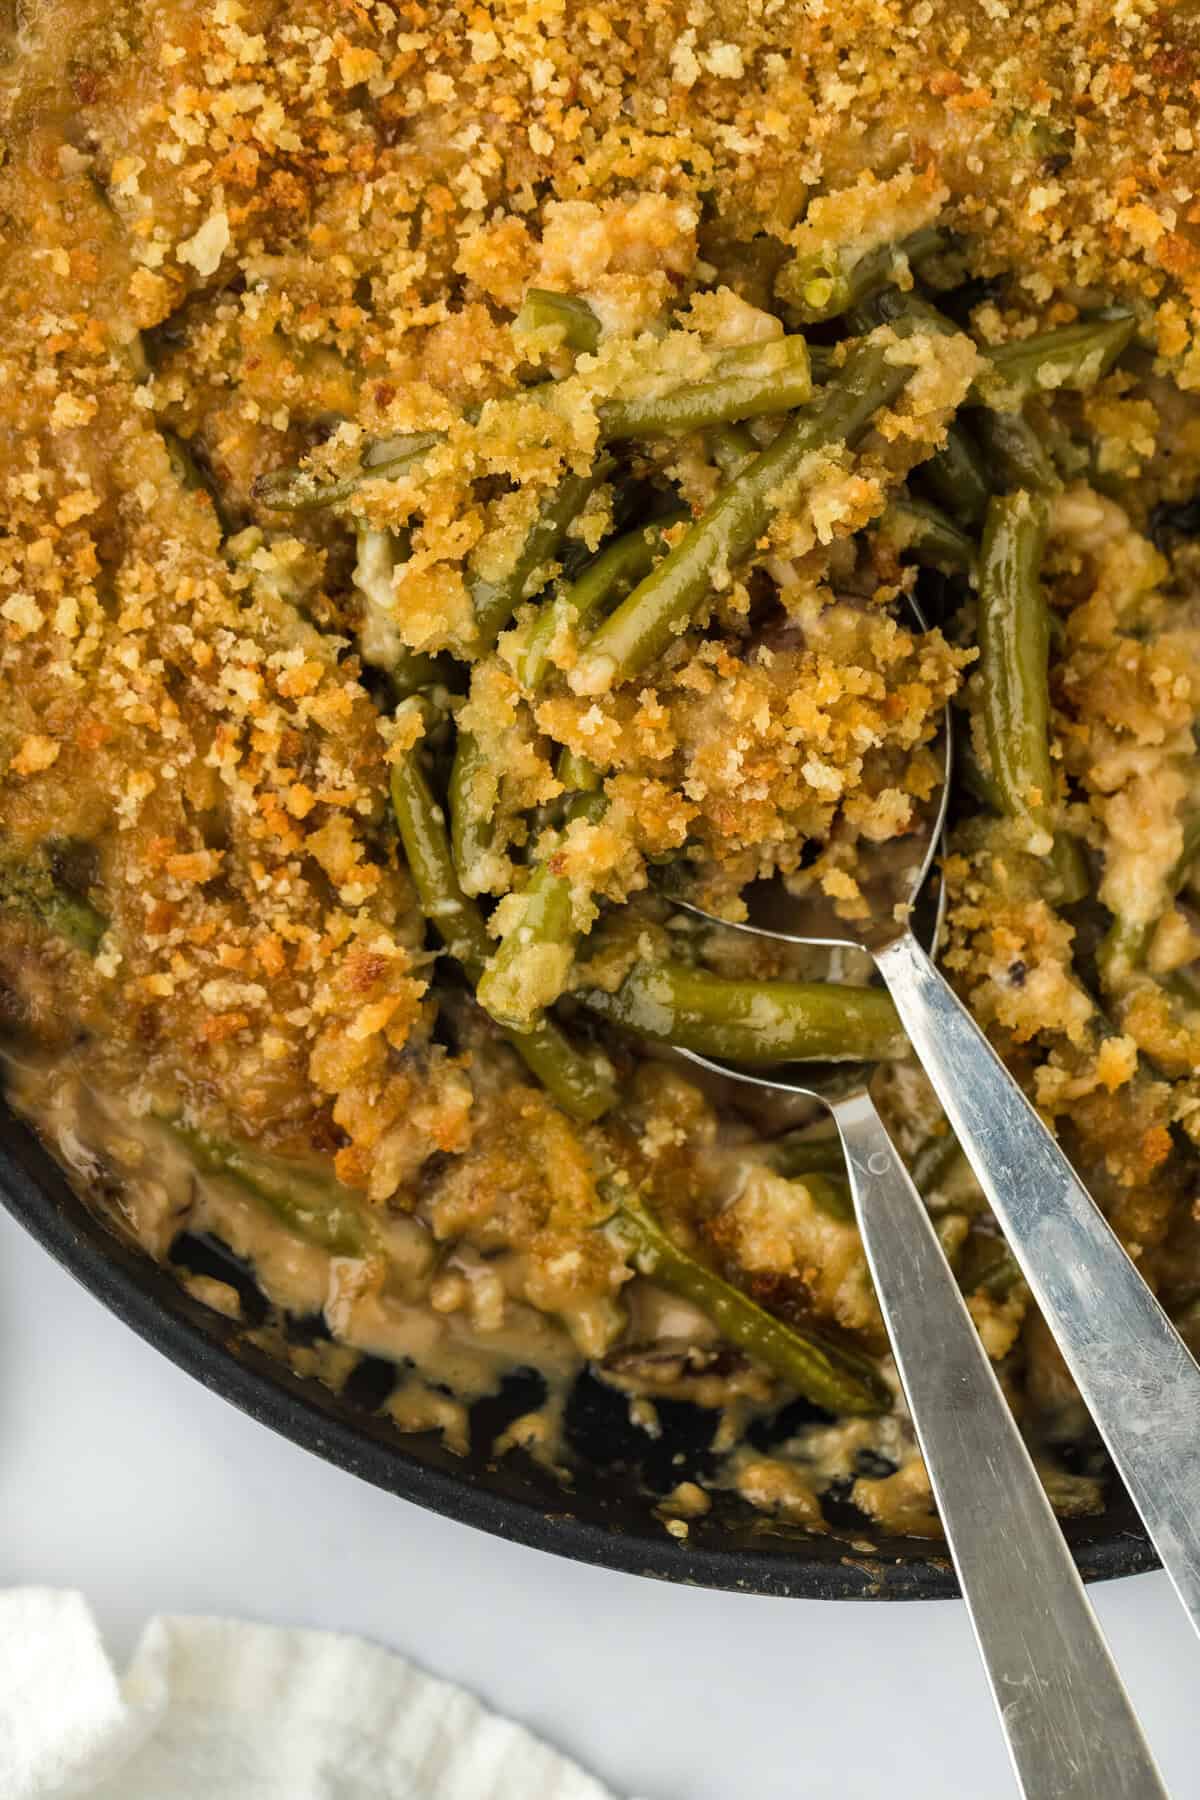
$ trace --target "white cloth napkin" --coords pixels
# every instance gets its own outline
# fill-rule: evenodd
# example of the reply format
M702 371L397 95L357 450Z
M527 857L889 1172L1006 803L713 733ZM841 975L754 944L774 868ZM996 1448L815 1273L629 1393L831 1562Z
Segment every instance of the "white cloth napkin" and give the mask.
M467 1692L422 1672L399 1657L348 1636L206 1618L157 1617L147 1625L124 1678L118 1677L103 1647L94 1616L79 1593L24 1588L0 1594L0 1793L4 1800L54 1800L71 1795L103 1800L614 1800L608 1790L521 1727L488 1712Z

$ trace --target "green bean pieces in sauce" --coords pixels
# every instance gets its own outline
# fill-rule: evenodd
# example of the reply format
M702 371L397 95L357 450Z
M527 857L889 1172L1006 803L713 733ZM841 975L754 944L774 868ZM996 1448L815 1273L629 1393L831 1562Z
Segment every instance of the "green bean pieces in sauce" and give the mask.
M471 660L500 652L534 714L545 696L599 697L629 686L706 624L724 582L758 555L775 518L799 494L814 451L850 454L903 394L914 364L895 352L896 334L949 338L958 329L919 288L921 272L952 252L944 233L932 229L864 254L813 255L784 268L777 289L790 323L841 320L851 328L843 344L809 346L799 332L717 353L705 378L607 397L597 406L597 451L590 469L576 461L547 492L506 573L473 580ZM496 837L508 781L503 757L454 720L454 702L440 711L421 701L435 755L418 746L393 763L392 802L403 854L428 923L530 1073L578 1120L599 1118L617 1097L605 1057L586 1046L597 1028L751 1065L808 1058L886 1061L905 1055L905 1038L888 997L877 989L772 978L728 977L695 961L635 959L602 984L574 966L594 921L606 913L583 872L568 873L586 840L570 834L606 818L611 767L564 747L555 768L564 797L557 814L535 821L514 888L491 920L475 897L502 890L505 870ZM1049 748L1046 609L1037 578L1057 473L1024 406L1061 388L1089 388L1109 370L1133 337L1133 315L1117 312L987 348L964 409L887 502L873 529L881 546L977 590L989 768L977 765L977 788L1051 853L1063 900L1082 892L1079 850L1056 824L1057 786ZM644 1201L624 1192L609 1227L642 1272L706 1310L726 1338L807 1397L837 1411L868 1411L886 1402L870 1367L805 1339L681 1250ZM582 566L571 536L616 475L624 444L697 443L715 471L716 495L699 511L660 484L654 517L611 530ZM585 297L531 288L514 322L514 338L551 360L556 381L602 357L608 329ZM328 483L297 470L260 483L260 497L271 506L355 505L369 483L415 472L440 433L368 447L360 472ZM801 1139L768 1152L768 1162L791 1179L807 1179L828 1211L847 1219L840 1147ZM434 689L433 662L397 658L398 692ZM571 999L570 1035L550 1015L564 994ZM530 390L552 403L552 384Z

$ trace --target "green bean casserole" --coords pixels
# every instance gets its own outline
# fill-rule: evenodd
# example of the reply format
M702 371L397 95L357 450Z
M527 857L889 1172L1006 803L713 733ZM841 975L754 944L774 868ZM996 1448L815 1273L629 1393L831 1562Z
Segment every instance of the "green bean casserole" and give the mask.
M688 1402L708 1423L702 1479L666 1479L655 1498L665 1527L683 1538L717 1486L795 1526L824 1530L830 1495L890 1531L937 1535L929 1488L899 1396L830 1124L810 1102L763 1097L679 1062L671 1044L739 1062L834 1057L879 1062L876 1091L1060 1510L1102 1507L1106 1476L1077 1396L865 957L774 945L736 930L748 884L772 876L856 914L865 852L911 837L941 778L937 733L949 704L956 744L941 961L1186 1335L1200 1341L1200 777L1200 14L1171 0L951 0L194 0L5 0L0 9L0 489L0 987L6 1091L94 1205L209 1304L238 1317L247 1268L270 1310L254 1329L299 1369L339 1386L364 1355L389 1364L380 1411L465 1451L471 1405L529 1371L533 1396L493 1444L578 1479L566 1417L581 1381L599 1385L648 1442L667 1402Z

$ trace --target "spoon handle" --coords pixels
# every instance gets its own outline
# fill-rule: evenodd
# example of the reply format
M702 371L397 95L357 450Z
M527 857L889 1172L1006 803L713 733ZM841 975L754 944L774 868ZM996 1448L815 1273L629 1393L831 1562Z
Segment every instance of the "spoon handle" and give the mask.
M915 938L909 932L877 954L877 963L912 1042L1147 1531L1194 1625L1200 1631L1200 1369L1044 1124Z
M858 1221L880 1304L938 1507L1022 1794L1034 1800L1165 1800L1166 1793L1046 1495L925 1209L868 1095L863 1091L831 1105L847 1160Z

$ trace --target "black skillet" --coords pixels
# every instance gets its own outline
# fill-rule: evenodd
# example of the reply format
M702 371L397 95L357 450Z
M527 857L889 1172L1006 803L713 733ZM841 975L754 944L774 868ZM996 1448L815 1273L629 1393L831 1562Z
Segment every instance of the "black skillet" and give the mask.
M30 1129L0 1112L0 1201L88 1290L178 1366L261 1422L322 1457L385 1490L470 1525L580 1562L717 1589L829 1599L917 1599L955 1596L958 1590L949 1562L925 1541L882 1535L845 1502L827 1501L831 1534L817 1537L761 1517L731 1496L717 1494L711 1514L692 1523L685 1543L668 1534L652 1498L705 1466L712 1417L685 1403L659 1404L665 1432L655 1444L629 1426L625 1399L589 1376L580 1380L567 1411L568 1435L579 1466L569 1491L519 1452L496 1462L485 1450L507 1420L537 1404L538 1377L513 1377L499 1397L481 1403L472 1418L475 1446L465 1459L446 1450L436 1434L403 1435L376 1411L394 1378L389 1364L365 1358L341 1394L296 1373L246 1336L266 1310L250 1274L215 1243L184 1237L172 1253L179 1271L215 1274L239 1287L247 1324L235 1323L191 1298L172 1273L123 1240L71 1190L62 1173ZM1156 1567L1153 1553L1123 1492L1116 1487L1103 1514L1067 1523L1066 1533L1085 1579L1109 1579ZM773 1431L781 1438L806 1415L801 1401L780 1414ZM300 1341L324 1330L317 1320L295 1320L288 1329Z

